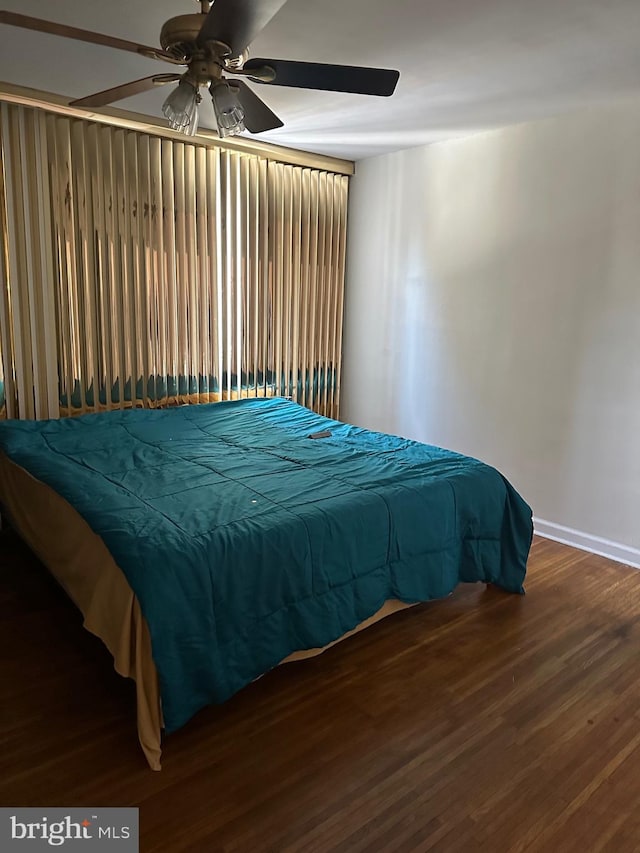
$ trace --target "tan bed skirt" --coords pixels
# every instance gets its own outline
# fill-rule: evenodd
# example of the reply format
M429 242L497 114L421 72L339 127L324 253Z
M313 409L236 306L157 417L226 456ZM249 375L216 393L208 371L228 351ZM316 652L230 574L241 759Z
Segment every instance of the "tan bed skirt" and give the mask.
M138 601L121 570L102 541L70 504L51 489L0 453L0 502L7 512L10 520L26 543L47 567L80 610L84 618L84 627L103 641L113 657L115 670L123 676L133 678L136 683L138 736L149 766L160 771L162 716L157 673L152 657L149 631ZM339 639L336 643L384 618L392 613L410 606L397 600L389 600L375 614ZM285 659L283 663L315 656L335 644L331 643L323 648L296 651Z

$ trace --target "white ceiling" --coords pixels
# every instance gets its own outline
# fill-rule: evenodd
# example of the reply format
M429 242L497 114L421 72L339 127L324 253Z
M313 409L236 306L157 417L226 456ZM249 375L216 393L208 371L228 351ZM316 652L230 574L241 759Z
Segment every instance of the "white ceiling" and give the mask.
M285 122L285 127L259 137L287 146L356 159L449 137L556 113L588 103L640 92L640 0L289 0L252 45L251 55L396 68L402 73L397 89L391 99L260 86L254 87ZM0 79L75 98L157 72L172 71L172 67L128 53L3 26L0 32ZM162 23L169 17L200 8L191 0L1 0L2 8L156 45ZM113 106L157 116L168 91L162 88L121 102ZM203 103L202 125L214 127L211 105Z

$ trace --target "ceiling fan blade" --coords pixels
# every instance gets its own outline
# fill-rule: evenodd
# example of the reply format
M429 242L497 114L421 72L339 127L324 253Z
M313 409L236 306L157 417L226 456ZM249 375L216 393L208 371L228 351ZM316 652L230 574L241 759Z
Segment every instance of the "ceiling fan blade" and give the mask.
M102 107L114 102L152 89L157 85L161 85L182 79L180 74L164 74L147 77L93 94L89 96L71 101L69 105L78 107L95 108Z
M0 11L0 24L10 25L49 34L73 39L140 54L147 57L159 59L177 64L184 64L169 53L160 49L78 28L6 11Z
M245 113L244 121L246 129L253 133L258 133L282 127L284 123L278 117L243 80L234 79L228 84L237 90L238 99Z
M399 76L399 71L364 67L256 58L245 62L242 69L250 77L252 68L258 71L265 68L271 68L275 74L272 80L259 80L270 85L274 85L371 95L390 96L394 92Z
M237 56L250 44L275 15L287 0L215 0L208 14L198 37L199 44L212 40L220 41L231 49L232 56Z

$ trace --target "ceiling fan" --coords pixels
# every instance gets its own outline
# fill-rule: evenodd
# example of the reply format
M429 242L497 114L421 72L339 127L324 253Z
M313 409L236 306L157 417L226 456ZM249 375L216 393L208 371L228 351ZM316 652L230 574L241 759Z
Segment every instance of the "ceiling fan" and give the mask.
M160 35L160 49L125 40L8 11L0 11L0 23L120 49L185 67L185 72L153 75L72 101L70 105L91 108L97 108L171 82L179 83L163 104L162 111L172 128L188 135L195 135L198 125L198 106L201 101L200 88L208 88L211 94L219 135L223 137L244 132L258 133L280 127L284 124L241 78L245 77L256 83L331 91L384 96L392 95L400 74L393 70L271 59L248 59L248 46L282 7L287 0L200 0L201 13L185 14L172 18L163 25Z

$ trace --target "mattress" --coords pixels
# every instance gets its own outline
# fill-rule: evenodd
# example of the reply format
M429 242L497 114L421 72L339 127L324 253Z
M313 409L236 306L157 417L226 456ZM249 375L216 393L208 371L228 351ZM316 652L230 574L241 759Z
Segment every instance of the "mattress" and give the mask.
M531 510L500 472L478 461L449 451L331 421L284 399L259 399L170 409L119 411L57 421L0 423L0 449L11 461L64 499L102 542L133 592L149 631L151 652L159 681L165 729L174 731L205 705L221 702L298 650L323 648L377 613L389 599L409 603L443 597L462 581L488 581L514 593L522 592L532 532Z

